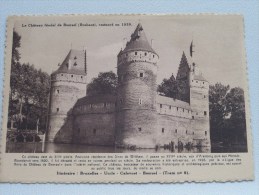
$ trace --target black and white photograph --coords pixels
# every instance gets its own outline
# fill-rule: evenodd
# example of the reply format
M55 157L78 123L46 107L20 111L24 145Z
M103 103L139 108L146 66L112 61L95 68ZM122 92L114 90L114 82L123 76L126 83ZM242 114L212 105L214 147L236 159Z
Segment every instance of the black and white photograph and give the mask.
M187 16L183 15L155 16L128 15L121 17L98 17L90 16L83 18L57 17L52 20L28 19L15 21L13 29L8 114L8 120L6 125L6 153L248 153L247 122L246 93L247 89L243 26L238 17L232 16L200 15Z

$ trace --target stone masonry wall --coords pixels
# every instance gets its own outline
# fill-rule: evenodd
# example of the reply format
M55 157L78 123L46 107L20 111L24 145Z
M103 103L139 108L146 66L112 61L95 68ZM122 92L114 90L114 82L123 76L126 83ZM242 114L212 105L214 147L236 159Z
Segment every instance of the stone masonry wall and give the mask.
M78 99L86 95L86 81L85 76L68 74L67 76L65 73L61 73L57 75L52 75L51 88L50 97L49 118L47 138L47 141L52 142L62 142L69 143L73 140L71 138L72 132L72 118L70 117L73 107Z
M191 105L192 110L193 124L192 124L195 134L194 139L197 145L201 144L204 146L210 146L210 133L209 112L209 96L208 92L209 84L207 81L201 81L192 79L190 82L191 82L191 97L190 95Z
M156 63L159 56L151 52L141 51L131 51L133 52L122 53L118 58L118 67L117 71L119 80L116 115L116 131L117 135L116 144L118 145L129 146L133 145L142 148L154 148L156 144L154 136L154 132L156 128L156 120L157 120L155 107L156 97L156 83L157 67Z
M78 143L90 145L104 145L109 146L114 145L115 141L115 103L104 103L100 102L100 103L81 105L75 108L73 113L74 117L73 128L73 142Z

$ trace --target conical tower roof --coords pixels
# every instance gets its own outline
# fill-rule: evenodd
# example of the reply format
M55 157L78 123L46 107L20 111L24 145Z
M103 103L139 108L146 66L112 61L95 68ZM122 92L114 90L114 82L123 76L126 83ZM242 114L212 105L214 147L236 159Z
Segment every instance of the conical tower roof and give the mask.
M123 54L124 52L133 51L139 51L137 50L152 52L156 54L156 53L150 45L146 37L145 33L141 24L139 23L136 28L134 32L131 36L131 37L130 41L128 41L124 50L123 49Z
M62 63L56 71L51 74L53 74L64 73L82 75L86 75L86 55L84 50L77 50L71 49Z

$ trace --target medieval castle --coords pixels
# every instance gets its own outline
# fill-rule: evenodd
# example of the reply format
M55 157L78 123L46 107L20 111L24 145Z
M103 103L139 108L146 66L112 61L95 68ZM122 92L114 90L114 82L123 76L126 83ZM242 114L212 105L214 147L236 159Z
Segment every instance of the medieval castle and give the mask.
M87 58L86 51L75 50L71 49L66 58L56 71L51 74L51 86L47 142L76 143L92 145L117 146L134 146L138 148L154 148L157 146L172 143L176 145L180 142L184 144L190 143L195 146L199 145L210 147L209 101L208 95L209 87L209 83L202 75L198 67L192 60L192 45L190 48L190 56L182 55L176 79L182 90L180 96L176 99L163 96L157 93L157 80L158 62L159 56L153 49L148 42L141 24L138 24L130 39L127 43L124 49L119 52L117 56L117 67L118 83L117 96L112 94L96 96L87 96L86 90L87 86L86 78L87 76Z

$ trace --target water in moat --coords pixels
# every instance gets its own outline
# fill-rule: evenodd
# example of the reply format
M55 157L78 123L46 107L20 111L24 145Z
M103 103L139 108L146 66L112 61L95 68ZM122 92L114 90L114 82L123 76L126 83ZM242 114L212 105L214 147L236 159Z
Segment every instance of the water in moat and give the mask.
M9 153L43 153L41 152L48 153L203 153L214 152L218 153L227 152L244 152L241 147L236 148L216 147L212 147L211 151L210 152L210 148L206 147L194 147L190 149L184 148L177 148L172 151L167 149L160 148L156 150L154 149L140 149L132 150L120 148L101 146L91 146L76 144L65 144L47 143L43 144L42 142L29 142L25 143L13 142L8 142L6 146L6 152Z

